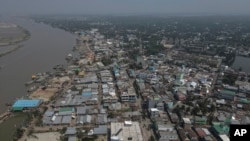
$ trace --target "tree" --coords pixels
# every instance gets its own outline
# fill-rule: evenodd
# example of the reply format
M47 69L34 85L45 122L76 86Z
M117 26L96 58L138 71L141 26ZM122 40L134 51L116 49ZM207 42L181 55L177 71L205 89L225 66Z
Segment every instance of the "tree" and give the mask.
M80 130L77 131L77 136L78 138L82 138L84 135L84 133Z
M155 141L154 137L151 135L148 141Z
M75 70L75 75L78 75L79 74L79 70L77 70L79 69Z
M194 107L191 112L192 115L196 115L199 111L199 108L198 107Z
M15 133L14 136L14 140L17 140L22 137L22 136L24 132L24 130L20 128L17 128Z
M112 60L110 58L104 57L102 59L102 63L106 66L112 64Z
M62 134L64 134L66 132L67 128L68 127L63 127L60 132Z

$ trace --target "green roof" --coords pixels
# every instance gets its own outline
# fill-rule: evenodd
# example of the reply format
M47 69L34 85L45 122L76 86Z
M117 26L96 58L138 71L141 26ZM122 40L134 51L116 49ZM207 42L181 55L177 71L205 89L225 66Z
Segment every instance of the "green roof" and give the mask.
M74 68L71 70L76 71L81 71L81 69L79 68Z
M207 120L208 119L204 116L200 117L201 116L195 116L194 120L196 124L206 124Z
M220 134L228 134L229 132L229 126L225 125L221 123L213 123L213 128Z
M249 104L250 102L248 99L242 98L240 101L244 103L245 103Z
M222 94L233 95L237 94L233 91L231 91L229 90L224 89L219 92Z
M154 100L160 100L160 98L159 97L155 97Z
M24 107L12 107L12 111L22 111Z
M66 107L64 108L60 108L59 112L61 112L72 111L72 108L70 107Z
M179 80L183 79L184 74L182 73L176 75L176 79Z
M231 123L231 119L230 118L226 118L224 122L226 124L230 124Z

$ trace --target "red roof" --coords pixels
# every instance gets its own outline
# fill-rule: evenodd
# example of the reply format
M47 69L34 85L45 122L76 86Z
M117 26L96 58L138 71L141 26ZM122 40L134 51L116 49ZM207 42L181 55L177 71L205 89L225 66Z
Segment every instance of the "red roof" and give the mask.
M199 137L205 137L206 135L204 131L200 129L196 130L196 131Z

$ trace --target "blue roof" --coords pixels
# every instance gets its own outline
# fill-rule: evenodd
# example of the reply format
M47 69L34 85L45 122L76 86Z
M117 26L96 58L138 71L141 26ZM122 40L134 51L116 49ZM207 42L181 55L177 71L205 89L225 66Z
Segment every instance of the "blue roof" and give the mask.
M92 92L88 92L90 91L86 92L82 92L82 96L91 96L92 94Z
M155 71L155 67L153 66L149 66L148 70L149 69L151 71Z
M41 100L36 99L34 100L18 100L14 103L12 107L14 108L19 107L36 107L40 104Z

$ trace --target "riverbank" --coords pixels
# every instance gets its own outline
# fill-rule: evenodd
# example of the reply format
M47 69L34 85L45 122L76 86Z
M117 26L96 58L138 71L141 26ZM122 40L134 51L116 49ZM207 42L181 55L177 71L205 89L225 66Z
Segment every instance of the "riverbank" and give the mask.
M23 36L19 38L15 39L10 38L9 40L11 40L6 42L7 43L1 43L1 39L0 42L0 48L2 47L6 47L7 50L2 52L0 52L0 57L7 55L21 48L22 47L24 46L19 44L29 39L31 35L29 31L24 28L20 26L15 27L19 30L20 30L21 34L23 34ZM9 47L9 46L13 46L14 47ZM8 49L9 48L11 49Z
M13 113L9 114L6 107L6 103L13 103L13 101L21 97L25 97L27 94L27 87L23 84L29 79L31 75L37 72L47 72L53 70L53 66L60 64L65 63L65 56L70 52L75 43L76 36L72 34L59 29L54 28L50 26L43 24L36 23L30 20L18 19L15 23L19 25L30 31L30 35L29 40L22 43L22 45L15 47L11 50L4 51L4 53L1 53L0 65L6 66L2 70L1 68L0 74L1 80L5 80L0 82L0 93L2 93L0 101L1 108L0 109L0 116L2 120L0 123L0 132L1 139L8 141L9 140L13 140L13 136L18 129L13 125L21 125L25 119L25 117L21 119ZM10 53L17 50L23 48L15 53ZM10 109L10 107L7 108ZM4 132L1 131L4 130Z
M17 45L17 46L11 49L4 52L0 53L0 57L4 56L13 52L21 48L22 47L24 46L22 45Z
M0 41L0 47L8 46L12 45L16 45L20 43L29 39L31 35L29 31L24 28L20 26L15 27L20 30L23 35L22 37L18 38L13 40L13 38L11 41L11 38L6 41L2 43L1 39Z
M7 55L2 56L0 59L0 67L1 65L0 74L0 78L4 81L0 81L0 93L2 94L0 100L0 113L6 112L6 103L13 103L16 99L27 95L27 89L24 84L26 82L30 80L31 75L40 72L51 72L54 66L58 64L65 64L65 57L72 49L75 43L76 36L72 34L56 28L54 28L48 25L42 24L37 23L30 19L16 18L8 21L9 23L13 23L20 26L29 31L31 36L28 40L21 43L22 47L16 48L12 45L9 49L5 47L1 48L1 54L3 51L5 55L8 50L14 48L16 49Z

